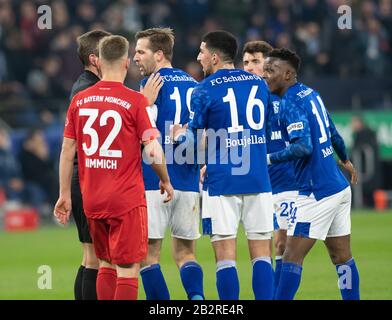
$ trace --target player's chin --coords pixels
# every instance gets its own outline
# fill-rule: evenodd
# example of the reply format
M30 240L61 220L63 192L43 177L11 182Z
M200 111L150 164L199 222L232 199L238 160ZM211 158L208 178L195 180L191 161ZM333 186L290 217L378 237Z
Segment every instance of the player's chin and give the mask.
M267 84L271 93L275 94L277 91L277 87L272 85L268 83L268 82L267 80Z

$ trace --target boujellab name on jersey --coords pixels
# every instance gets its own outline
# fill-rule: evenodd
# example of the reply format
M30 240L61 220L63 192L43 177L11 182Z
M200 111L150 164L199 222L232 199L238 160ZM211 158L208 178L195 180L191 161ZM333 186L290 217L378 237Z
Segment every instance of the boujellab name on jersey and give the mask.
M264 135L263 136L259 136L255 134L256 135L252 135L249 137L245 137L238 139L230 139L232 138L225 139L226 143L226 148L228 148L240 146L244 147L244 148L250 145L257 144L264 144L266 143L266 139Z

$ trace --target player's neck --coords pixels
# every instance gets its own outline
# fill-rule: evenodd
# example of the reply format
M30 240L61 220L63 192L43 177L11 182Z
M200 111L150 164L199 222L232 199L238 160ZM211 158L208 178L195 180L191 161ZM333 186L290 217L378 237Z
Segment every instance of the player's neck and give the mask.
M109 70L103 74L101 80L104 81L110 81L123 83L125 79L125 75L123 73L115 72Z
M89 65L91 66L87 66L83 69L86 70L87 70L91 72L97 76L98 78L99 76L99 74L97 69L96 68L96 67Z
M282 97L286 93L289 88L297 83L297 80L295 79L290 80L292 81L287 82L287 83L282 89L280 93L279 91L279 96Z
M218 70L225 69L233 69L235 68L233 63L220 63L218 64L214 66L213 65L214 73L218 71Z
M171 62L169 61L164 61L166 62L158 63L154 71L154 73L158 72L160 69L165 68L173 68Z

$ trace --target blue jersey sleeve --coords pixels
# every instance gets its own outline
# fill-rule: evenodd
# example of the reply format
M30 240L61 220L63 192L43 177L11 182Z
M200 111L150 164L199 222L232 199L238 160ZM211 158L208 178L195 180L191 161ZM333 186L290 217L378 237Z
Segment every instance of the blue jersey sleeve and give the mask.
M269 96L268 94L268 105L266 115L266 133L267 145L267 149L268 149L271 143L272 129L272 123L274 114L273 111L273 106L271 106L272 103L270 94Z
M330 127L329 127L331 135L331 139L332 145L337 154L340 159L340 160L345 161L349 158L348 157L344 140L338 132L329 114L328 115L328 116Z
M193 117L188 126L188 128L194 131L198 129L203 129L207 127L207 113L209 104L211 100L208 93L207 89L201 86L197 86L192 93L191 100L191 110L194 112Z
M293 102L286 106L282 115L282 119L283 125L286 129L289 137L290 142L306 136L311 136L309 121L307 115L306 109L301 106L303 105L298 102Z
M270 159L271 163L276 163L290 161L307 156L311 154L313 149L310 136L305 137L297 138L294 142L290 143L290 145L286 148L281 151L270 154Z
M306 110L302 108L302 106L295 102L291 102L287 101L285 109L282 113L281 119L283 124L287 131L290 141L290 145L281 151L270 154L270 159L271 163L275 163L294 160L300 158L310 155L312 153L313 149L311 138L310 128ZM289 106L289 112L286 111Z

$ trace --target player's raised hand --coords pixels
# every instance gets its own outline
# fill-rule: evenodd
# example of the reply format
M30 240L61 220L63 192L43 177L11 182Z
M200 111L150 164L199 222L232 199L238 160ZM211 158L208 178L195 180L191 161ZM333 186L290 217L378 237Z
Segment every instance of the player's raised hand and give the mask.
M357 184L358 180L358 176L357 172L355 168L349 159L344 162L340 160L339 161L339 165L340 165L345 169L351 174L351 181L350 181L353 185Z
M61 197L61 195L56 203L54 210L54 214L58 222L64 225L69 221L69 219L71 211L71 198L69 197Z
M146 97L148 101L148 105L150 106L154 104L156 100L160 90L162 87L164 83L163 79L158 72L155 74L151 74L146 83L144 87L141 88L141 93Z
M170 201L174 198L174 190L170 182L171 181L165 182L160 181L159 186L160 186L161 194L164 194L165 190L167 194L167 196L163 202L166 203Z

